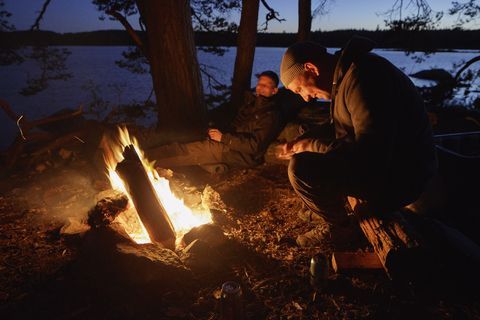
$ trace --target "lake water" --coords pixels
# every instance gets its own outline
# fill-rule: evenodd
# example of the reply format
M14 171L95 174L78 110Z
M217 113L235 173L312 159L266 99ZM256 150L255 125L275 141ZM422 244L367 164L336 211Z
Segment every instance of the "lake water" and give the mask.
M21 87L25 87L29 72L33 75L38 69L33 62L26 62L19 66L0 67L0 98L6 102L17 116L24 114L26 121L35 121L62 109L69 108L77 109L79 105L87 105L93 100L89 91L84 90L81 86L87 86L91 83L98 85L103 99L109 102L110 108L116 105L133 101L145 101L150 95L152 87L152 80L148 74L136 75L117 66L113 61L122 59L121 53L129 48L125 47L99 47L77 46L68 48L72 53L66 62L69 72L73 72L74 78L64 81L54 81L48 89L34 96L24 97L18 93ZM431 68L443 68L449 71L453 71L453 64L469 60L479 55L478 51L439 52L433 55L420 65L416 63L402 52L376 49L374 52L388 59L408 74ZM208 70L222 83L230 83L233 75L236 48L230 48L222 58L198 51L199 63L216 68ZM253 69L253 74L268 70L272 70L279 73L282 56L287 48L271 48L259 47L256 51ZM0 151L6 150L19 132L15 122L0 109ZM411 79L419 85L428 83L420 80ZM140 124L146 125L152 124L154 120L147 120ZM256 83L256 78L252 76L252 88ZM329 48L329 52L334 52L339 48Z

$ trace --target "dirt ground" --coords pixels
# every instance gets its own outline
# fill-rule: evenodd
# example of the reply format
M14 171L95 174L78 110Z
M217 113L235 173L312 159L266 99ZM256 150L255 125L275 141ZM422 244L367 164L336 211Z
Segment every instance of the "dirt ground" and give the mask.
M101 178L93 163L80 154L61 156L56 151L29 167L16 171L3 179L0 186L0 319L220 319L218 294L222 283L235 280L241 284L243 292L242 300L244 319L480 319L479 293L468 268L453 268L435 278L434 282L400 283L390 279L383 269L369 270L330 271L327 287L316 294L309 282L310 259L319 251L330 257L334 251L345 252L372 252L371 246L365 238L349 245L302 248L295 245L295 237L312 228L298 220L296 213L302 205L289 184L285 164L269 162L256 168L236 170L221 174L212 174L197 168L187 168L178 172L184 175L189 184L201 191L208 185L220 195L225 208L222 212L227 223L220 225L228 239L227 248L218 248L226 263L225 272L197 274L192 282L182 287L140 292L142 288L124 286L100 287L75 273L75 266L82 255L82 238L63 235L60 231L70 218L80 215L94 206L94 196L102 190ZM446 249L444 255L449 256L452 251Z

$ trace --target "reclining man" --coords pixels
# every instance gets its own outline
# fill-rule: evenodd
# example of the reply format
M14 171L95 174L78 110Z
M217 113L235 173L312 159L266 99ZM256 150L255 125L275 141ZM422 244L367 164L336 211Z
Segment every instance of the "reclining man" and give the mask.
M236 117L225 130L210 127L207 131L208 138L184 144L174 143L148 150L144 153L150 161L156 160L155 165L165 168L198 165L212 172L221 173L228 169L243 167L253 167L263 163L265 154L271 142L275 140L283 129L280 108L275 102L273 97L278 91L279 77L274 71L265 71L260 74L256 74L258 81L256 87L256 95L247 90L244 104L240 109Z
M314 246L323 243L345 243L353 241L361 233L358 223L346 208L346 197L351 196L367 201L379 213L400 208L416 201L436 172L438 166L432 128L422 99L414 85L406 75L387 60L370 52L376 44L367 38L354 37L339 51L334 54L328 53L325 47L313 42L302 42L292 45L284 54L281 66L281 80L286 88L302 96L306 102L312 98L321 98L331 101L330 108L331 119L294 140L280 147L277 151L280 158L289 159L288 175L294 189L303 202L304 208L298 212L300 219L317 225L314 229L296 238L299 246Z

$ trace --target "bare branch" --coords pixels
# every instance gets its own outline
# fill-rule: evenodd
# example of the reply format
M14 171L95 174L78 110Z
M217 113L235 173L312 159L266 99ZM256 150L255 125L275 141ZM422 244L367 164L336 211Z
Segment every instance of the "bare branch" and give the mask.
M73 113L50 118L44 116L44 119L31 122L26 121L23 114L20 118L14 113L6 102L0 99L0 104L8 116L20 125L22 125L21 132L21 138L17 137L7 151L2 153L5 158L5 163L7 164L7 168L12 168L15 164L22 154L27 142L38 140L48 140L54 137L50 134L36 132L28 134L28 132L36 126L43 124L70 118L78 115L89 114L82 111L83 105L79 106L77 111Z
M213 82L217 84L217 85L221 85L221 84L212 74L208 72L208 68L209 69L215 70L215 72L219 72L224 71L219 68L213 67L214 66L209 66L204 64L200 64L200 71L207 77L208 81L208 86L210 89L212 85L211 83Z
M198 22L202 27L206 29L206 31L213 32L213 31L207 23L198 15L196 11L192 9L191 12L192 16L195 17Z
M475 19L480 13L480 6L476 5L475 0L471 0L467 3L452 2L453 6L449 11L449 15L457 15L457 18L453 26L460 29L463 25L475 20Z
M122 23L122 24L128 32L131 37L133 38L135 42L142 52L144 56L148 59L148 54L147 49L145 45L141 40L139 36L136 33L133 28L125 18L119 13L115 11L109 10L108 9L105 13L114 17Z
M52 0L46 0L46 1L43 6L42 10L36 20L34 24L35 25L32 25L30 30L34 30L35 29L39 30L40 21L43 19L44 12L45 13L48 6L51 1Z
M36 126L65 119L71 118L78 115L90 114L87 112L82 112L83 105L79 106L77 111L70 114L67 114L51 118L43 115L44 119L42 119L31 122L25 120L24 114L20 117L15 114L7 103L0 98L0 104L4 110L7 115L16 122L22 125L22 129L25 134L29 132L33 128Z
M105 119L103 119L101 123L104 124L105 124L112 118L116 111L116 109L114 106L112 109Z
M312 19L316 18L316 17L325 15L330 12L329 7L327 7L327 4L331 4L335 2L335 0L320 0L318 6L313 10L312 11Z
M16 116L13 112L10 107L6 102L1 99L0 100L0 104L4 110L7 115L8 116L16 122L18 121L20 117Z
M456 74L454 78L456 83L457 80L458 82L458 79L463 71L469 67L472 64L478 61L480 61L480 56L478 56L465 63L465 64Z
M50 150L56 149L62 146L71 141L77 140L81 141L87 135L88 131L85 129L81 129L79 130L70 132L49 143L35 152L31 154L32 156L29 162L30 165L34 163L37 158L42 154ZM37 140L41 137L36 137ZM48 139L47 140L51 139L51 137Z
M264 31L268 29L268 23L269 21L274 19L280 22L283 21L287 21L284 19L280 19L277 17L278 13L267 4L266 0L261 0L262 3L268 11L270 12L266 14L266 21L264 24L265 26Z
M434 13L426 0L410 0L407 2L403 0L396 0L391 9L379 14L386 16L385 24L393 30L414 31L434 29L443 15L443 12ZM404 11L408 12L404 18Z

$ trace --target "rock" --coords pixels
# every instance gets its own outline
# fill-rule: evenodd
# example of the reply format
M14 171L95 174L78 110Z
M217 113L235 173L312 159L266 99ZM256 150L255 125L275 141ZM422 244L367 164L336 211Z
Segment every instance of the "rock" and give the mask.
M139 245L130 240L122 227L115 223L107 227L93 228L86 232L83 238L83 255L76 266L77 270L93 284L101 286L110 285L133 286L138 289L142 288L172 290L178 286L187 285L192 279L193 274L182 262L175 252L152 243Z
M187 246L181 255L181 258L185 265L191 269L195 273L206 273L213 274L222 272L227 269L227 263L223 256L218 253L214 248L205 242L201 240L195 240L188 246Z
M207 210L210 209L222 210L226 208L226 207L221 198L219 193L214 190L211 186L206 186L203 192L202 204L203 208Z
M218 247L227 242L227 239L223 232L221 228L215 225L211 224L205 224L200 226L192 228L191 230L184 235L184 241L187 246L197 239L201 240L206 243L213 247Z
M429 80L441 82L449 82L453 81L453 77L450 73L443 69L432 69L428 70L423 70L413 74L408 75L415 78L426 80Z
M84 233L90 229L90 226L82 221L75 217L68 217L67 221L60 231L60 234L67 235L79 234L79 235L83 236Z

